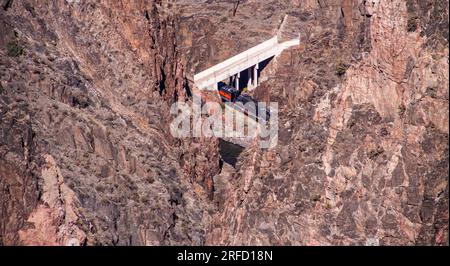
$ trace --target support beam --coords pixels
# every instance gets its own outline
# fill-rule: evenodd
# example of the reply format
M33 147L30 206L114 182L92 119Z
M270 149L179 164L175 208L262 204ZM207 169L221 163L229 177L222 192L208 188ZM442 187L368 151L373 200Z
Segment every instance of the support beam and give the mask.
M256 88L258 84L258 75L259 63L257 63L254 67L253 85L253 88Z
M251 67L247 69L248 80L247 84L247 88L249 91L253 89L252 82L252 71Z
M237 73L235 77L235 87L238 91L239 89L239 85L240 73Z

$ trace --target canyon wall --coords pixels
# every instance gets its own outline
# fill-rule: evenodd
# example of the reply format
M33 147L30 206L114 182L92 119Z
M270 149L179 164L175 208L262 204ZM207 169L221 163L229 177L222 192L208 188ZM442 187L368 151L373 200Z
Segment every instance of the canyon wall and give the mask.
M248 149L239 157L236 172L230 176L221 196L220 210L214 215L206 243L217 245L448 245L448 10L444 1L274 1L274 5L261 5L256 1L244 1L235 17L229 17L220 31L229 30L227 23L240 23L243 29L236 40L232 32L205 36L214 40L206 42L217 45L204 50L210 54L220 50L229 51L228 46L219 44L232 39L237 47L246 42L250 44L257 39L248 28L263 21L270 26L270 20L264 20L267 12L281 20L284 14L288 14L285 31L300 33L301 46L285 52L271 63L270 70L262 73L264 80L253 94L262 101L275 101L279 103L279 145L273 150L261 150L256 146ZM226 14L226 9L219 10L216 4L213 12ZM207 24L202 12L197 20ZM210 64L222 57L217 52ZM216 24L219 17L207 23ZM274 6L276 11L264 11ZM196 46L207 47L200 41ZM274 21L272 29L278 29ZM263 29L260 36L266 36Z
M204 243L204 230L211 207L208 198L212 189L212 177L220 169L215 140L174 140L169 133L169 107L174 100L187 98L188 91L183 67L179 60L174 34L176 25L172 16L160 1L2 1L1 20L1 76L0 107L1 111L0 174L0 243L4 245L161 245L184 244L200 245ZM179 162L184 157L189 163L196 162L199 173Z
M7 245L308 245L448 245L448 1L432 0L301 0L242 0L239 5L224 1L196 1L192 0L76 1L0 0L0 245ZM244 150L237 159L236 167L223 166L220 183L213 183L221 167L217 139L205 138L174 139L169 133L170 105L176 101L190 102L193 91L192 76L202 70L278 34L282 40L301 35L301 46L284 51L263 70L259 87L252 93L256 99L280 103L278 147L263 151L255 145Z

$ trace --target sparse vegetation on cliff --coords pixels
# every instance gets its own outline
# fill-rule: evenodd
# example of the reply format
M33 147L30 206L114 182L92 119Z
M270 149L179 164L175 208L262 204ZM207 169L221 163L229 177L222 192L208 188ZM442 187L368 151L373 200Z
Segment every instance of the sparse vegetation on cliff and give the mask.
M13 40L13 41L8 42L6 46L7 50L7 52L8 56L15 57L21 56L22 55L24 51L17 40Z
M337 63L335 67L335 72L337 76L343 76L346 72L349 66L341 61L337 62Z
M6 215L0 215L0 245L29 245L64 232L59 220L51 221L31 214L38 209L67 214L71 224L86 233L86 245L307 245L360 245L366 243L385 245L448 245L448 104L448 29L448 0L407 0L408 15L404 11L405 0L362 1L360 5L349 5L350 1L290 1L210 1L183 0L171 5L164 1L124 1L114 4L94 0L76 1L9 1L7 10L0 15L0 47L0 133L0 178L0 202ZM215 94L199 92L191 78L195 73L272 37L286 13L289 17L279 33L279 41L301 35L301 45L281 54L260 69L259 87L249 92L255 99L279 103L277 145L269 150L260 149L251 143L245 148L214 138L176 138L170 134L170 104L176 100L190 102L191 94L202 94L208 102ZM47 153L55 158L50 189L42 186L49 175L42 159ZM59 200L56 205L43 205L42 189ZM51 222L56 226L48 235L34 234ZM244 71L240 85L246 85Z

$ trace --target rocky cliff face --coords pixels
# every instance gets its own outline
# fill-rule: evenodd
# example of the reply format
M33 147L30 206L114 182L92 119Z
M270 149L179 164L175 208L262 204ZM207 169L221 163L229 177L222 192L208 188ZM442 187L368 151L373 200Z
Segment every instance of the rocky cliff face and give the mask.
M359 245L448 245L448 1L431 0L419 1L308 0L304 1L166 1L162 0L114 1L57 1L53 2L2 0L0 15L0 245L165 245L182 244ZM169 132L169 107L175 100L189 101L194 89L191 79L193 74L277 34L283 39L301 35L301 45L274 59L262 74L263 81L254 93L255 98L280 103L279 146L268 151L251 146L242 152L235 168L225 164L220 174L218 139L174 139Z
M280 120L279 145L273 150L263 151L255 147L246 150L241 157L222 210L214 216L207 242L211 244L318 245L383 245L448 244L448 18L447 3L432 1L305 1L291 4L291 25L296 24L303 40L300 48L286 52L277 59L268 76L254 94L260 99L280 102Z
M59 1L48 3L37 1L3 1L1 13L1 92L0 99L1 119L0 168L1 204L0 243L5 245L30 244L64 245L68 244L135 245L203 244L205 225L210 207L207 197L210 193L212 176L217 173L219 161L214 152L214 142L192 141L180 142L170 137L168 126L170 121L169 108L172 101L186 96L184 70L179 61L174 35L175 24L172 15L165 12L162 3L150 1ZM199 179L191 169L184 170L179 159L190 155L202 162L199 166L204 168Z

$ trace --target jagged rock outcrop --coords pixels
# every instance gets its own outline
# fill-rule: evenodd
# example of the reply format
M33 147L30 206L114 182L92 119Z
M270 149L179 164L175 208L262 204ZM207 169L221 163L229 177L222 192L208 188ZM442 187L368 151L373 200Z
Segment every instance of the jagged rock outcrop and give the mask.
M444 8L448 3L432 1L310 1L287 3L279 2L285 8L292 7L286 28L296 28L302 37L301 47L286 52L275 60L254 95L261 100L278 101L280 121L279 144L275 149L267 151L255 147L247 149L240 157L236 172L230 177L231 183L222 198L223 209L214 216L207 240L208 244L306 245L448 245L448 239L448 153L448 29L448 9ZM250 1L240 6L243 10L256 9L257 2ZM246 25L246 13L236 18ZM413 31L411 16L417 26Z
M58 1L47 3L36 1L14 1L1 11L0 64L1 85L0 106L1 111L0 180L2 192L0 198L0 243L6 245L138 245L203 244L210 202L206 200L212 189L208 182L217 173L219 166L218 154L214 158L214 143L188 139L181 142L171 137L169 131L169 107L173 100L187 98L188 92L184 71L179 59L174 37L174 19L165 10L163 1ZM204 168L200 178L192 179L192 170L185 171L179 159L183 156L190 156L193 147L198 147L195 156L199 161L186 161Z
M0 4L0 215L0 245L232 245L448 245L448 1L430 0L316 0L240 1L239 6L228 1L160 0L114 1L74 1L2 0ZM235 167L219 162L219 140L212 138L174 139L168 131L171 122L170 105L176 101L190 102L194 89L192 75L239 52L270 38L276 33L283 40L301 35L301 46L283 52L263 70L260 85L252 94L258 100L279 102L279 144L270 151L248 146L239 156Z

